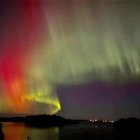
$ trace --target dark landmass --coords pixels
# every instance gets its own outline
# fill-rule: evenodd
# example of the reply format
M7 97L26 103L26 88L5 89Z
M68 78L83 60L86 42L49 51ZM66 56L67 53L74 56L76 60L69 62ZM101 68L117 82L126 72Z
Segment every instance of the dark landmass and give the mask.
M54 115L29 115L31 116L19 117L0 117L0 122L14 122L25 123L26 126L33 127L45 127L60 126L68 125L73 124L77 124L78 122L79 121L68 119L66 119L62 117Z
M129 118L125 119L123 118L121 119L117 120L119 121L114 122L113 127L114 125L115 130L122 136L124 137L135 138L140 138L140 119L134 118Z

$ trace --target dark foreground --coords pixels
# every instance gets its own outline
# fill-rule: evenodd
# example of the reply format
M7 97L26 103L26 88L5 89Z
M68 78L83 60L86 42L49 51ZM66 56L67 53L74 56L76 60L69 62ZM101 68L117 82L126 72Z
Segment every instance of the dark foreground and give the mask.
M94 123L89 121L78 121L78 123L73 123L61 126L54 126L44 127L44 124L43 127L31 127L22 122L4 122L0 123L0 140L109 140L136 139L140 139L140 128L139 130L140 124L140 120L138 119L132 118L130 119L119 119L121 120L114 122L116 123L106 123L98 122Z
M79 123L81 124L69 125L62 127L56 127L42 128L38 128L28 127L21 123L3 123L3 126L1 134L1 140L41 140L106 140L116 139L117 140L118 135L117 134L111 126L95 126L90 123L83 122Z

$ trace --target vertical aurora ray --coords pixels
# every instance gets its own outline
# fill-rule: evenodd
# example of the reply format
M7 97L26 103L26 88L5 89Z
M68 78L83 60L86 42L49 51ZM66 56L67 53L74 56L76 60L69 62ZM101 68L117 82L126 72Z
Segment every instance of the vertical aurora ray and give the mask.
M47 77L46 80L55 85L64 84L74 84L85 83L93 80L99 80L107 82L111 82L115 81L120 82L125 82L139 78L140 73L139 56L139 40L135 40L133 36L130 40L125 32L126 28L122 20L124 13L118 10L128 5L122 5L119 3L111 3L108 5L104 3L84 2L86 3L67 3L59 2L57 3L52 3L48 6L44 5L43 9L45 14L45 23L47 24L49 33L48 42L44 36L43 46L40 50L40 52L33 56L31 60L35 60L29 67L30 71L28 71L29 77ZM129 28L133 29L131 33L132 35L139 34L139 30L135 28L139 26L139 20L133 24L135 25L128 24ZM124 19L130 20L128 15ZM119 75L115 76L117 72Z
M43 104L44 102L44 108L42 112L50 114L55 113L60 109L60 105L56 93L52 93L51 87L48 86L48 84L44 83L38 83L41 81L37 81L35 82L39 84L33 86L33 80L27 81L28 79L26 75L26 71L28 71L28 67L27 63L29 60L31 55L34 54L35 50L39 50L41 47L41 37L43 34L42 16L40 13L40 4L35 2L23 3L25 2L22 3L18 3L16 8L18 8L16 12L20 12L18 13L20 14L15 17L15 21L12 21L12 25L8 24L9 26L7 30L8 32L4 39L8 40L6 41L1 43L3 49L0 58L0 74L3 94L1 96L2 107L0 108L2 113L3 112L8 112L20 114L29 113L40 113L40 112L36 105L35 107L33 102L36 102L38 104ZM15 4L10 4L9 8L13 9L15 8ZM6 7L9 5L5 4L3 5ZM43 84L43 90L42 88L42 84ZM8 21L5 22L9 22L9 19Z

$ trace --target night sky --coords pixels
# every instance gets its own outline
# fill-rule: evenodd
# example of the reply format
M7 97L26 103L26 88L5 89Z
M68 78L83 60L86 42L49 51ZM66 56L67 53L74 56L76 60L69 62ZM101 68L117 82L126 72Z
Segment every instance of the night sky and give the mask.
M82 119L104 119L115 120L121 117L140 117L140 30L140 2L132 0L104 0L100 1L88 0L75 0L66 2L58 0L51 1L28 1L0 2L0 109L1 115L6 114L40 114L44 113L51 114L58 114L67 118Z

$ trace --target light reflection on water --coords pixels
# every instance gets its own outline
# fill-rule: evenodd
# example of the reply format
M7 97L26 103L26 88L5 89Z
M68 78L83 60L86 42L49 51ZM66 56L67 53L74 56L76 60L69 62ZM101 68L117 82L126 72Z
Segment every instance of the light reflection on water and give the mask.
M58 140L59 138L59 128L57 127L45 128L41 129L37 128L30 128L26 127L23 123L17 123L19 124L13 123L3 123L3 127L2 130L4 134L4 140L27 140L29 135L29 140Z
M14 123L3 123L3 130L2 128L4 135L4 140L21 140L19 139L23 140L20 138L24 138L22 139L25 140L26 134L26 130L23 124L21 123L18 124Z
M3 123L3 126L1 131L0 129L1 134L0 135L0 140L91 140L95 139L93 140L118 140L122 139L120 137L113 127L114 126L102 125L98 125L96 126L91 123L83 122L79 123L81 124L67 125L63 127L59 127L43 128L31 128L27 127L22 123ZM3 138L1 139L1 135L4 133L5 138L3 139ZM29 135L29 139L28 138Z

